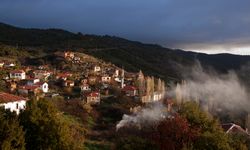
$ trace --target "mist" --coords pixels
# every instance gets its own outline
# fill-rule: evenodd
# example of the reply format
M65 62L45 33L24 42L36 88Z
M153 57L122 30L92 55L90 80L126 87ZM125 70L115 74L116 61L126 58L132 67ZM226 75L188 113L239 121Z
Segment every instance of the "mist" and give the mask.
M249 97L247 93L246 87L241 83L237 75L234 71L230 71L225 74L219 74L212 70L204 70L198 61L193 67L182 68L183 82L171 87L171 90L167 92L169 96L175 97L178 103L188 101L192 101L190 100L196 101L201 104L204 109L213 111L214 110L218 110L221 108L234 112L244 111L248 111L250 106L248 101Z
M204 69L198 61L194 66L189 67L179 66L177 68L182 71L183 82L174 85L169 88L166 92L168 97L170 97L176 100L177 104L180 104L189 101L196 101L201 107L205 111L212 112L212 114L217 112L221 113L223 111L229 111L233 113L249 112L250 105L248 100L249 98L246 88L240 81L237 75L234 71L230 71L225 74L220 74L212 69ZM116 131L123 127L130 127L135 126L139 128L143 126L148 126L156 124L163 120L167 117L172 117L167 113L166 106L160 102L155 103L131 115L124 114L122 119L116 126Z
M167 111L167 109L162 103L158 102L160 103L155 103L139 111L132 114L133 115L128 115L124 114L122 119L116 126L116 128L117 132L120 128L124 127L128 127L133 126L140 128L139 129L144 126L154 125L155 124L164 119L168 116Z

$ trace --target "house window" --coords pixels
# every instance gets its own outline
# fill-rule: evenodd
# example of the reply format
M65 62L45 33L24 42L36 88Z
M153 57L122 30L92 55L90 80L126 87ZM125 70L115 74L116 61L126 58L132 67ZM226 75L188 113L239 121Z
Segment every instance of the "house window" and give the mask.
M16 103L16 109L20 108L19 107L18 103Z

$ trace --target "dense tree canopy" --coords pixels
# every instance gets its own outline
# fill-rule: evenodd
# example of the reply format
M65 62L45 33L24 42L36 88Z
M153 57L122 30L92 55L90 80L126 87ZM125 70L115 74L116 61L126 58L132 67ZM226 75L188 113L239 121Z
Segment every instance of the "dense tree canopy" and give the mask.
M232 145L233 142L230 141L229 135L226 134L221 127L218 121L211 116L207 113L202 111L199 107L199 105L194 102L187 102L183 104L182 105L179 111L179 114L187 119L189 123L191 128L200 128L201 132L200 136L193 143L193 145L194 149L198 149L203 148L201 149L215 150L213 149L220 150L226 150L235 149L237 145ZM244 147L244 144L242 144L241 147Z
M32 100L27 107L27 109L20 115L21 123L24 126L26 133L25 135L27 144L26 149L30 150L37 149L58 149L62 150L77 149L81 149L83 145L82 141L74 140L74 136L72 131L66 122L63 122L60 112L54 106L50 101L46 100L40 100L38 101Z
M3 150L24 150L25 148L25 138L23 129L19 124L18 118L16 115L16 114L2 108L0 108L0 149Z
M189 125L188 121L184 118L178 115L173 118L169 118L162 121L157 127L157 131L155 135L154 134L154 139L159 146L161 150L167 150L165 149L172 150L181 149L184 147L188 147L188 148L192 146L192 142L198 138L200 133L198 132L200 132L199 128L191 128Z

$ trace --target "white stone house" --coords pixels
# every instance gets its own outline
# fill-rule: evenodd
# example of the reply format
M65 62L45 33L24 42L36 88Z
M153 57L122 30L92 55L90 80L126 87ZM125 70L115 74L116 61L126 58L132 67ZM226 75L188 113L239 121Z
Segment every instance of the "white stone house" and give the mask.
M48 83L44 82L38 82L34 84L34 86L38 86L39 88L43 93L47 93L49 91L49 87Z
M0 106L4 107L4 109L8 109L12 112L16 112L18 115L20 112L20 110L24 110L26 107L26 103L28 99L26 99L26 98L14 95L2 92L0 94Z
M101 79L102 82L105 83L110 83L112 78L109 76L102 76Z
M121 72L117 69L116 69L113 76L115 77L119 77L119 72Z
M17 79L22 80L26 78L26 74L24 70L13 70L15 71L11 71L10 74L10 79Z
M12 67L16 66L16 64L11 62L8 62L4 64L4 67Z
M41 81L39 80L41 79L33 78L35 79L30 79L27 81L27 85L33 85Z
M19 94L26 95L32 94L37 95L39 93L46 93L50 90L49 89L48 83L44 82L37 82L37 83L30 85L28 85L20 86L18 89Z
M137 91L136 87L129 85L127 86L125 86L122 90L125 94L127 96L132 97L137 95Z
M81 91L90 91L91 89L89 85L87 84L82 84L81 86L80 84Z
M40 82L40 79L29 79L27 82L27 86L31 86L38 87L38 89L42 91L43 93L47 93L49 91L49 87L48 83L44 82Z
M99 66L95 66L94 68L94 72L100 72L101 71L101 67Z

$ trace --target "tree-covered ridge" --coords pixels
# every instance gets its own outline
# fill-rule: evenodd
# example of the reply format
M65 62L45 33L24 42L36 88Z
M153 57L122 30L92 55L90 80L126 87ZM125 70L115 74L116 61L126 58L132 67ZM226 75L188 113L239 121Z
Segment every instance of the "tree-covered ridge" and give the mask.
M59 29L29 29L19 28L2 23L0 26L0 42L4 44L9 45L27 48L34 51L42 51L48 53L57 50L64 50L69 49L90 54L94 56L113 63L121 67L124 66L125 70L138 71L141 69L146 73L152 75L156 75L165 79L176 80L180 79L180 72L176 69L176 65L186 65L188 66L199 60L203 66L211 66L217 70L224 72L233 69L238 69L243 65L250 61L250 56L240 56L227 54L209 55L204 54L171 49L162 47L158 45L141 43L139 42L131 41L121 38L113 36L101 36L78 33L73 33Z

